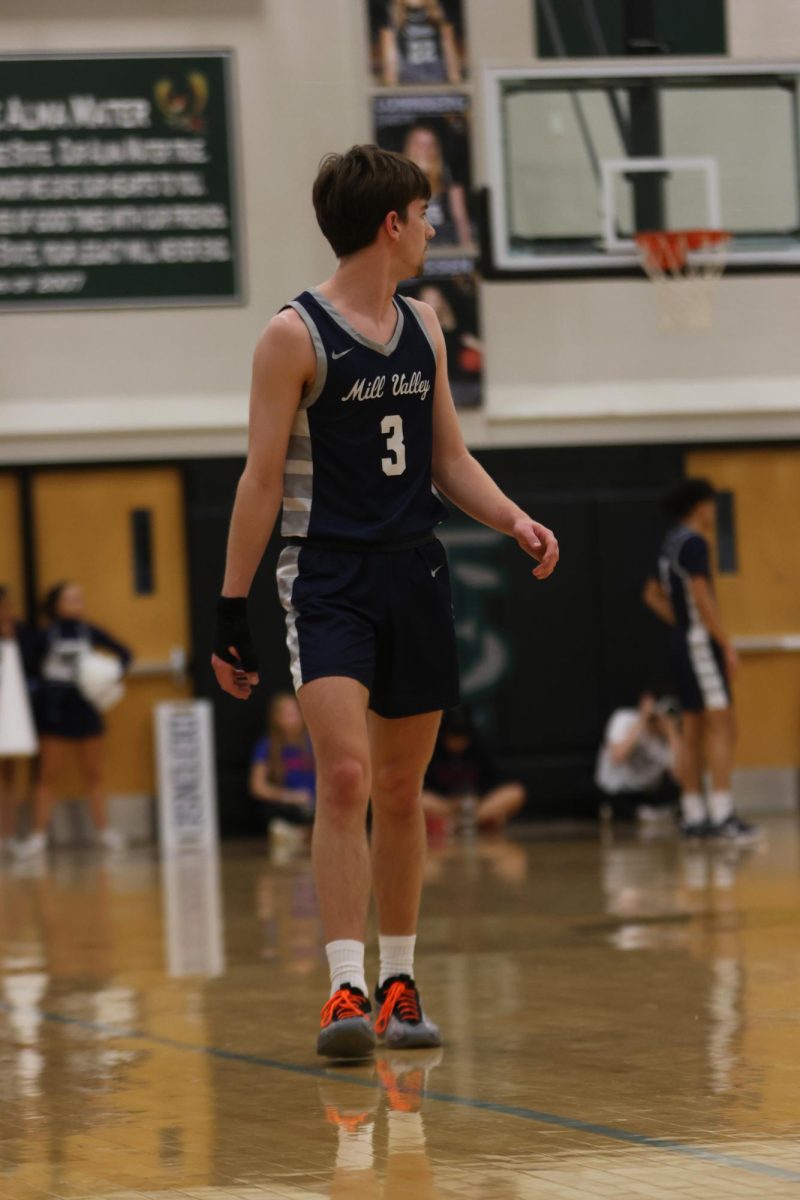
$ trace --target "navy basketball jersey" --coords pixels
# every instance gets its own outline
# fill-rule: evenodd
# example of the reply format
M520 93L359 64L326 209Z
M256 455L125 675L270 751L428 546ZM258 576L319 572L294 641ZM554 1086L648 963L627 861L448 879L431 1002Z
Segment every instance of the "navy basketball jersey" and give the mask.
M409 301L398 296L394 301L397 322L391 339L383 345L360 334L323 294L316 291L306 291L290 304L305 323L316 351L317 367L314 383L302 400L292 430L285 467L282 535L364 543L401 542L428 534L447 515L432 487L432 412L437 363L434 346L420 315Z
M442 40L439 24L432 21L424 9L407 9L405 20L397 32L399 63L399 82L403 84L424 84L447 83L447 77Z
M686 631L702 626L691 589L690 582L692 577L703 576L710 580L711 575L707 540L694 530L679 524L666 535L659 560L659 575L672 603L678 629Z

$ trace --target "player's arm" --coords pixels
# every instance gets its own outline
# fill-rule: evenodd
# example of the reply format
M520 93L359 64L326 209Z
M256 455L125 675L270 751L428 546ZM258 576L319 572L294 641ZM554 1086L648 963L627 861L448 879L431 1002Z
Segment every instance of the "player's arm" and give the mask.
M738 657L731 641L724 629L718 605L709 580L705 575L692 575L690 579L689 585L700 620L712 638L720 644L724 652L729 670L733 674L738 666Z
M396 86L399 82L399 57L396 33L392 27L386 26L380 30L379 39L380 56L382 67L382 83L387 86Z
M472 234L466 198L466 191L463 185L454 183L449 186L449 197L451 211L459 245L463 247L469 247L472 243Z
M451 22L445 22L441 29L441 38L447 78L447 82L451 84L459 84L461 80L461 66L460 57L455 35L454 27Z
M265 801L285 802L285 789L281 788L270 782L267 763L262 762L255 762L251 765L249 777L249 791L252 796Z
M431 335L436 351L437 365L433 413L433 448L432 475L435 486L456 506L479 522L515 539L523 550L538 562L532 574L538 579L547 578L555 569L559 556L558 543L552 531L535 521L507 497L467 449L462 436L448 380L445 342L438 319L430 305L413 301L417 307Z
M624 764L628 759L637 745L647 726L648 719L655 714L655 705L651 696L646 696L640 703L639 708L635 722L620 736L613 740L609 737L608 749L612 763L618 766ZM614 721L612 720L611 732L614 733Z
M675 615L670 598L662 582L652 577L646 581L642 595L643 602L649 608L666 624L674 627L676 623Z
M660 725L666 739L667 749L665 757L665 764L666 768L677 782L681 783L682 749L682 742L680 730L677 718L669 713L663 713L661 716Z
M290 432L305 385L315 376L315 356L304 324L291 309L275 316L258 342L254 355L250 399L248 454L245 468L238 484L229 530L224 581L217 616L217 630L212 663L218 682L227 693L246 700L259 680L247 626L245 601L274 526L282 498L284 468Z
M619 766L626 762L637 745L644 729L644 721L640 716L623 738L609 744L609 754L613 764Z
M261 800L299 806L303 806L307 798L307 793L276 785L270 781L268 765L264 762L256 762L251 765L249 777L249 791L252 796Z

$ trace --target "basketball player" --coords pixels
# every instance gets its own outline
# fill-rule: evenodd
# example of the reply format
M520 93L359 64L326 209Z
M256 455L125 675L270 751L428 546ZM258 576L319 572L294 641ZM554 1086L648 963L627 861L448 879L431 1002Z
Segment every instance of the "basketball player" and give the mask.
M665 511L674 523L664 540L659 561L659 579L650 578L645 585L643 600L672 630L670 644L672 670L682 709L681 828L687 838L706 837L746 844L758 838L758 831L734 814L731 787L736 735L730 683L737 667L737 654L722 624L711 581L708 538L713 534L716 512L714 487L705 479L687 479L678 484L665 498ZM711 790L706 803L703 797L703 770L706 759L711 777Z
M395 295L397 283L419 272L433 231L425 216L430 184L420 168L400 155L368 145L325 157L312 191L318 223L340 261L332 278L295 299L270 321L254 352L248 459L234 503L212 663L220 686L232 696L247 700L259 679L247 622L246 597L283 500L282 534L288 538L276 573L286 620L293 681L317 758L317 805L311 856L330 966L331 994L323 1012L317 1051L332 1057L360 1057L373 1051L377 1032L390 1048L437 1046L440 1032L423 1012L414 980L414 950L426 842L420 790L443 710L458 701L457 662L446 554L432 531L446 514L432 484L470 516L510 536L539 564L532 572L539 580L551 575L559 556L556 538L504 495L464 446L449 388L443 335L431 308ZM364 968L364 944L371 878L381 939L376 1024L372 1029ZM369 799L374 807L371 847L364 831Z

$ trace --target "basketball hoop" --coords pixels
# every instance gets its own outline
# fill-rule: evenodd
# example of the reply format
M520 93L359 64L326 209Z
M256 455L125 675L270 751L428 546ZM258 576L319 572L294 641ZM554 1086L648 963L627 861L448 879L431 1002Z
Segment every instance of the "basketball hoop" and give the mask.
M650 281L656 284L661 312L661 325L664 330L707 330L711 324L714 285L725 270L730 234L720 229L695 230L665 230L641 232L634 235L641 264Z

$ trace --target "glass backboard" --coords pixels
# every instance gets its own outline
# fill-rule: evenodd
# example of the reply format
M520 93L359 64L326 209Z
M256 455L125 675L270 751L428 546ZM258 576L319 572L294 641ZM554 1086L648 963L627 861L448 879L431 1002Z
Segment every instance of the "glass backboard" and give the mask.
M561 274L631 270L637 263L634 234L650 228L723 228L730 232L729 269L800 269L800 65L679 62L659 60L487 70L487 125L493 267L510 272Z

